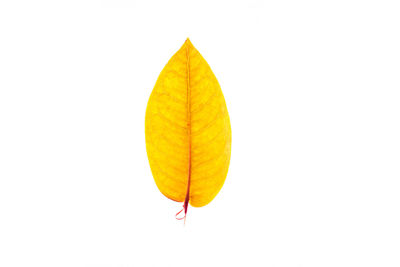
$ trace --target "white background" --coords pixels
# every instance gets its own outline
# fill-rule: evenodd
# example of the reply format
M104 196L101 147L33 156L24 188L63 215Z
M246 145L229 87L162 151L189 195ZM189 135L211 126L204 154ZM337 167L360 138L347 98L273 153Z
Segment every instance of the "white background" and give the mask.
M104 1L1 1L0 8L0 266L117 266L302 266L400 266L400 9L397 1L182 1ZM233 137L231 166L225 185L214 201L204 208L189 208L186 226L173 218L182 205L164 197L155 186L147 160L144 137L144 116L148 98L161 70L188 37L207 60L220 82L230 113Z

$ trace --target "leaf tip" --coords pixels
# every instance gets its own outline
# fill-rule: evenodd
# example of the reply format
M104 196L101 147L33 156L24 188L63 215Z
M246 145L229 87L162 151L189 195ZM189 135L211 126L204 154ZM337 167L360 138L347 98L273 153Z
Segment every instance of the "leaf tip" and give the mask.
M189 47L193 47L193 46L189 38L187 38L184 44L185 45Z

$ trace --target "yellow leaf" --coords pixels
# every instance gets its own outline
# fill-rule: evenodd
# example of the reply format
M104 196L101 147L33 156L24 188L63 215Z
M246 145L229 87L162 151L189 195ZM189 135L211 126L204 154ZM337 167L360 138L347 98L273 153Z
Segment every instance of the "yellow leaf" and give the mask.
M205 206L213 200L223 186L228 170L231 151L231 130L229 117L225 101L219 84L208 64L188 39L169 61L160 74L148 102L145 123L146 147L149 161L153 176L157 186L164 195L172 200L184 203L185 217L187 211L188 203L195 207Z

